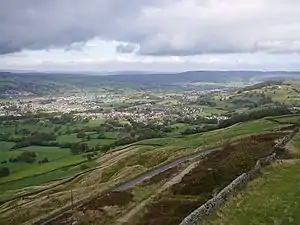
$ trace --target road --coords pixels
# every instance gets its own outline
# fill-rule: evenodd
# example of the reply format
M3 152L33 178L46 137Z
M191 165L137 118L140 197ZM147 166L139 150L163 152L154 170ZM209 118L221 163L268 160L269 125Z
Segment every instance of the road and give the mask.
M152 195L151 196L140 203L127 213L123 216L117 220L117 225L126 224L130 221L130 219L138 213L148 204L158 195L169 188L175 184L180 182L184 176L190 172L197 164L197 162L195 162L191 164L177 175L169 180Z
M145 173L132 180L120 185L113 189L113 191L123 191L128 189L132 187L137 184L138 184L159 174L165 171L175 167L180 164L187 161L192 160L196 158L205 156L211 153L220 149L221 148L215 148L213 149L205 150L186 156L180 158L170 163L159 167L155 169Z

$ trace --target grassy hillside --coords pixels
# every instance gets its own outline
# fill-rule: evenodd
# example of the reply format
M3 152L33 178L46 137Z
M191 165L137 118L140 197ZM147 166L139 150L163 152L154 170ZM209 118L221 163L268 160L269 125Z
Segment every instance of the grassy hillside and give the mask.
M300 170L300 165L299 161L296 161L268 167L263 171L263 175L262 177L251 182L246 189L232 199L223 207L215 213L200 225L252 225L271 224L294 225L300 224L300 180L299 176Z
M266 119L263 119L234 125L228 128L220 129L213 131L203 133L199 134L189 135L184 135L180 137L176 138L164 138L144 140L139 142L139 144L150 145L173 146L191 148L195 148L206 145L209 146L217 145L223 142L237 138L247 135L275 130L289 125L289 121L285 124L280 124L276 122Z

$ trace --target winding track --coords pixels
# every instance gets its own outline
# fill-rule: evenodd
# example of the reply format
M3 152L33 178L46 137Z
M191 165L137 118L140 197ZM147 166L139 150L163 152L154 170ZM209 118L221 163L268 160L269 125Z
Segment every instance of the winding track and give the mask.
M190 171L196 167L197 163L198 162L194 162L192 163L182 171L180 173L173 177L163 185L152 195L148 198L141 202L136 206L120 218L117 220L116 225L126 224L148 204L157 196L164 191L171 187L175 184L180 182L184 176L190 172Z
M194 154L182 157L170 163L159 167L155 169L145 173L132 180L118 186L113 189L113 191L123 191L128 189L144 181L145 180L149 179L165 171L175 167L180 164L187 161L192 160L199 157L203 157L215 151L220 150L220 148L215 148L213 149L205 150L195 153Z

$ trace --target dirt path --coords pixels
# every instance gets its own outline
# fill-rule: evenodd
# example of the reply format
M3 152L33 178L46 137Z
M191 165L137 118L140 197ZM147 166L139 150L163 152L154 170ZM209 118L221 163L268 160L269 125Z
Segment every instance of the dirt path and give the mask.
M148 204L158 195L175 184L180 182L184 176L190 172L197 164L197 162L194 162L187 167L177 175L168 181L161 187L152 195L148 198L143 201L136 206L120 218L117 220L116 224L119 225L128 223L132 217L136 215L138 213Z

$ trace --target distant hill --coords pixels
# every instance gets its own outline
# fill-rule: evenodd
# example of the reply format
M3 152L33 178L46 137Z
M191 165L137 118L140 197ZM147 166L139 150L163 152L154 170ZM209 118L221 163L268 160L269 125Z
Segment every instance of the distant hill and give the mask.
M110 88L123 88L123 87L136 89L171 88L187 88L194 89L198 87L191 85L195 83L210 83L209 87L202 86L197 88L215 88L224 87L224 83L231 85L237 83L244 85L248 85L271 80L283 80L287 79L300 78L300 72L282 72L278 71L272 72L250 71L188 71L183 73L161 74L157 73L153 74L138 72L133 73L131 72L112 75L100 75L78 74L48 73L42 73L34 72L26 73L4 72L0 72L0 94L5 95L16 94L25 92L31 94L44 94L64 92L72 90L85 89Z

